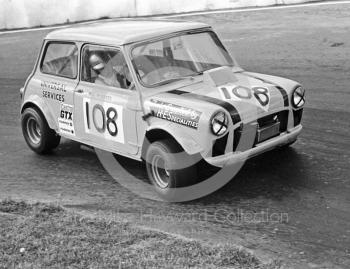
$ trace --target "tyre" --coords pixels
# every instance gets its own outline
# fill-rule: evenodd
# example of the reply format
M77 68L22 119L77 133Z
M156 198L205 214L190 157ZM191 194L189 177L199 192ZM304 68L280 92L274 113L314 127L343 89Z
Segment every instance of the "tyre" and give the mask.
M56 134L56 132L49 127L47 122L44 116L39 109L31 107L30 108L26 108L22 114L21 121L22 132L25 140L28 146L35 152L39 154L44 154L49 152L58 146L60 142L60 136Z
M174 140L162 140L152 143L148 148L146 154L146 167L148 176L160 197L168 201L173 199L177 193L176 188L189 186L195 184L197 180L197 166L194 164L191 165L194 161Z

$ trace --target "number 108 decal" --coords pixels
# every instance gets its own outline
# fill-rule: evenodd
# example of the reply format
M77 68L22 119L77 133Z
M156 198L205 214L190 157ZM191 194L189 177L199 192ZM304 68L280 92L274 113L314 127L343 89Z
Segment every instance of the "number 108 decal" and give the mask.
M83 102L84 112L84 120L85 132L98 136L102 136L103 137L120 143L124 143L124 137L123 124L122 120L123 114L122 115L123 110L122 106L104 102L96 102L88 98L84 98Z
M221 93L224 99L236 99L242 101L250 102L254 103L264 109L267 110L269 106L270 98L270 94L268 89L263 87L254 87L250 88L241 86L226 86L222 87L219 87Z

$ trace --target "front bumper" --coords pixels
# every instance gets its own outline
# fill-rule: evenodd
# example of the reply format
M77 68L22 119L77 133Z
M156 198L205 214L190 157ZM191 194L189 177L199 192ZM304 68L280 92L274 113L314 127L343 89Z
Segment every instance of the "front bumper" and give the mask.
M214 157L210 157L204 159L210 164L218 167L222 167L228 165L240 162L260 154L267 151L271 150L277 147L285 145L296 140L302 129L302 125L299 125L283 133L278 136L258 144L252 148L244 151L239 151L231 152L220 156Z

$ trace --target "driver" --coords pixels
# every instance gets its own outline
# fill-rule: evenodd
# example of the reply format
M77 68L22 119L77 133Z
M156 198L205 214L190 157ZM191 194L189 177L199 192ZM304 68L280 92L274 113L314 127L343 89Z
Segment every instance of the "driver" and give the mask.
M96 72L97 76L95 80L95 84L105 85L120 88L128 89L132 82L132 78L129 70L122 54L118 53L111 59L106 63L96 54L91 55L89 61L90 59L90 64L92 69Z
M117 79L115 72L112 72L105 63L100 56L95 53L91 55L89 59L89 63L91 68L97 75L96 79L94 81L95 84L111 86L120 88L120 85Z
M101 57L96 54L92 54L89 59L89 63L92 69L98 74L100 74L101 70L103 70L105 66L104 62L101 58Z

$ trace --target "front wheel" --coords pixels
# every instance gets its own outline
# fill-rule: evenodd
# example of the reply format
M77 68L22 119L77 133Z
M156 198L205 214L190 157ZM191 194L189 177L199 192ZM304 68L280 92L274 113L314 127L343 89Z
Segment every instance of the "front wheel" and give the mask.
M150 179L160 197L166 200L170 200L176 196L176 188L189 186L195 184L197 180L197 166L193 163L193 159L174 141L170 140L162 140L152 143L149 147L146 154L146 167L149 179Z
M58 146L60 142L60 136L56 134L56 132L49 127L47 122L41 111L35 108L29 107L31 108L26 108L22 114L21 121L22 132L26 142L31 149L35 152L39 154L44 154L49 152Z

